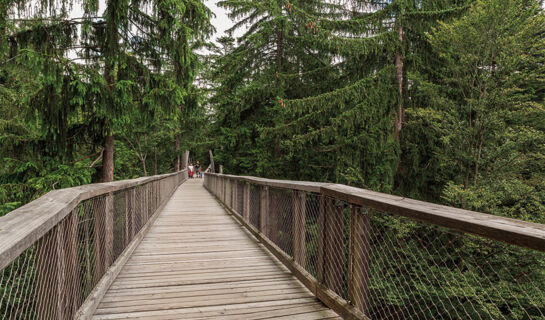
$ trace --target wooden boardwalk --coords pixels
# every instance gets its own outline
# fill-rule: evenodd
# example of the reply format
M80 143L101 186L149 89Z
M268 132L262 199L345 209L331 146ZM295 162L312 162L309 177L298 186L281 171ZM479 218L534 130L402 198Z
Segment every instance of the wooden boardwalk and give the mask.
M177 190L107 292L95 313L94 319L123 319L127 318L150 319L340 319L337 314L323 305L278 261L232 218L204 188L200 179L188 180Z

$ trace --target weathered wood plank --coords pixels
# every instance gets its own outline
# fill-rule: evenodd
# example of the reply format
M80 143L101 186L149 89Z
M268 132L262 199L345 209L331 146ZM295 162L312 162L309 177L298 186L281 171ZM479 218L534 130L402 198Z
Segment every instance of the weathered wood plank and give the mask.
M372 191L337 184L322 187L321 192L326 195L358 205L396 214L435 225L473 234L500 241L545 252L545 225L508 218L445 206Z
M189 191L175 195L169 202L176 205L166 206L145 238L125 265L119 275L109 288L96 312L95 319L118 318L182 319L217 318L232 315L231 319L240 319L240 314L248 314L247 319L270 317L268 309L258 310L267 306L307 305L307 308L291 310L295 316L322 314L324 318L337 315L317 302L311 292L294 277L288 268L275 259L233 219L225 220L217 217L230 217L221 207L213 211L214 218L209 219L209 202L214 200L200 185L200 181L195 179L184 184L181 189ZM234 212L236 200L233 182L230 193L223 196ZM284 307L275 307L273 315L280 317L292 314L287 312ZM226 310L234 310L229 315L225 310L218 314L216 307ZM185 201L197 196L201 201ZM239 219L244 220L243 215L233 214Z
M25 250L46 234L70 213L81 202L98 196L160 180L178 175L185 175L185 171L180 172L129 180L87 185L78 187L52 191L36 200L17 209L0 218L0 269L4 268Z

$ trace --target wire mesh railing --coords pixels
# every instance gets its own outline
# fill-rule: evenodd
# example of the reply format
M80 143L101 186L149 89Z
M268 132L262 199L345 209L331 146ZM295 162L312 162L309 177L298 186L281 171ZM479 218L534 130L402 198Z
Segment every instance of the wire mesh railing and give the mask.
M325 303L348 319L545 319L545 226L406 199L344 186L263 179L259 178L212 174L206 174L204 186L239 217L269 248ZM239 198L242 184L242 198L234 207L228 200L234 185Z
M163 204L167 201L176 188L187 179L187 170L176 173L133 180L91 185L55 191L0 218L0 319L72 319L110 267Z

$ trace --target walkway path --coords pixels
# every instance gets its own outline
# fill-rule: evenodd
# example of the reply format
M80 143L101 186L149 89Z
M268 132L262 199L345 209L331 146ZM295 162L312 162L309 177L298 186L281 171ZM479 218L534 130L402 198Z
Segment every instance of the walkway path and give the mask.
M322 304L279 262L233 219L204 188L200 179L185 182L174 194L102 300L93 319L114 319L127 318L150 319L330 319L340 319L337 315Z

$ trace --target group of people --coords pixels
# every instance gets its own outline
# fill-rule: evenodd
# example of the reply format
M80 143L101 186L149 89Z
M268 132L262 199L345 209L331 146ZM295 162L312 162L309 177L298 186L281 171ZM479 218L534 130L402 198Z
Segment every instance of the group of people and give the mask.
M194 166L193 163L191 163L189 164L188 169L189 178L202 178L202 176L201 167L199 161L196 161L196 163Z

